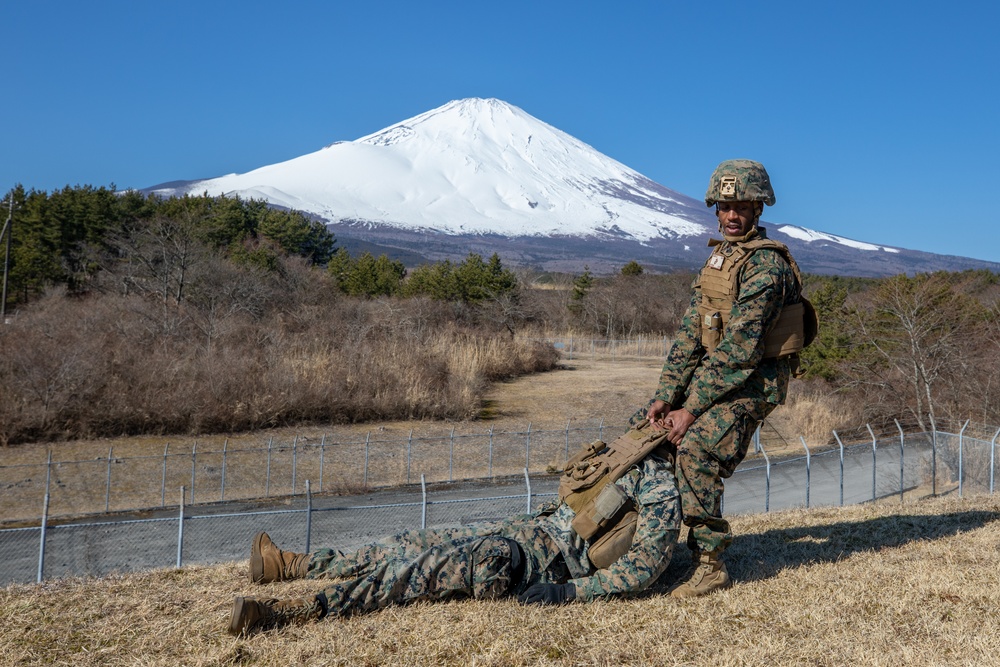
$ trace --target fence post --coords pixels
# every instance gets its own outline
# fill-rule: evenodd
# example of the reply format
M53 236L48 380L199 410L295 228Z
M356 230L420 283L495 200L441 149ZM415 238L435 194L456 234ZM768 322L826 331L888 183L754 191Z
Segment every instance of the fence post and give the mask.
M319 492L322 493L323 487L324 462L325 454L325 433L323 433L321 440L320 466L319 477Z
M367 491L368 485L369 463L370 435L370 431L368 431L366 435L365 448L364 478L364 487Z
M180 491L179 522L178 520L178 539L177 552L176 567L178 568L182 567L183 534L183 530L185 499L185 488L182 484Z
M293 439L293 450L292 479L292 483L291 494L295 495L296 484L297 466L297 434Z
M811 472L811 462L810 453L804 437L800 436L800 440L806 452L806 500L805 505L807 510L810 506L810 494Z
M900 434L900 501L902 505L904 502L904 473L905 437L903 430L897 419L893 419Z
M166 443L164 450L164 457L161 481L161 507L165 507L165 485L169 443Z
M224 502L225 498L225 487L226 473L227 461L228 439L227 437L224 441L223 455L222 460L221 485L221 491L220 502Z
M306 529L305 552L307 554L311 553L310 542L311 544L311 530L312 508L312 499L310 481L308 478L305 483L307 501L306 516Z
M840 506L844 506L844 446L835 429L832 432L839 445L840 459Z
M43 502L43 509L40 533L39 558L37 572L36 583L41 583L43 579L47 523L50 498L50 493L46 491Z
M454 425L451 429L450 437L449 458L449 482L453 482L453 468L454 446L454 432L455 428Z
M993 495L994 491L994 473L995 453L996 441L998 436L1000 436L1000 428L998 430L991 440L990 461L990 474L989 479L990 495Z
M937 496L936 488L937 484L936 466L937 460L937 433L935 420L931 414L930 418L932 429L932 496Z
M426 529L427 498L425 478L425 475L421 472L420 479L422 496L421 509L421 529Z
M191 482L191 504L194 504L195 500L195 492L196 470L196 455L197 441L194 442L192 449L192 459Z
M964 439L964 433L971 420L967 420L959 432L959 461L958 466L959 498L963 497L963 478L964 468L963 461Z
M46 477L45 490L44 495L48 495L50 492L51 475L52 457L52 452L50 448L47 455Z
M599 440L603 441L604 439L603 431L604 429L604 417L602 417L600 422L599 431Z
M569 438L570 424L571 420L568 419L567 421L565 439L565 460L568 461L569 457Z
M760 433L762 428L762 421L757 423L753 436L754 449L755 453L760 453L761 451Z
M532 496L530 478L529 473L527 468L525 468L524 471L527 493L527 500L526 513L531 514L531 504Z
M406 460L406 483L409 484L410 482L411 457L412 443L412 435L413 431L411 427L407 443Z
M876 480L877 464L876 455L877 443L876 438L869 424L865 425L872 438L873 467L872 476L872 500L876 501Z
M271 474L271 465L273 441L273 436L269 437L267 452L266 476L265 491L265 497L269 497L269 490Z
M489 433L488 456L488 477L492 482L493 476L493 445L494 429L494 425L491 424Z
M769 503L770 481L770 463L769 458L766 453L765 449L761 446L761 452L765 459L766 467L765 496L765 513L769 512Z
M109 511L110 490L111 484L111 468L113 452L113 446L109 448L109 452L107 462L106 498L106 502L105 513Z
M526 439L526 449L525 454L526 458L525 463L525 469L527 470L530 466L530 448L531 426L531 422L529 422L527 430Z

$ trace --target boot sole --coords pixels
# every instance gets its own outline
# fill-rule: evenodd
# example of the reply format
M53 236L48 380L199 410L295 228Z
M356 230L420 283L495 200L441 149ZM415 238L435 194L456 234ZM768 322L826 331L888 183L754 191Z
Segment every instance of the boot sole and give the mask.
M244 614L245 597L236 597L234 603L229 630L230 634L235 635L239 635L243 633L244 625L241 621Z
M249 570L250 581L255 584L260 583L264 583L264 567L263 558L261 554L261 544L263 540L268 535L262 531L256 535L253 541L250 559Z

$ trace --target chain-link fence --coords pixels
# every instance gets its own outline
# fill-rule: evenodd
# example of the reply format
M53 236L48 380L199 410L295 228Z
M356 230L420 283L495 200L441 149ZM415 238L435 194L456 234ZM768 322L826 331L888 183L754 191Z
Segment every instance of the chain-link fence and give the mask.
M355 493L416 483L422 476L430 483L519 475L526 468L534 474L562 466L572 448L606 436L604 420L569 422L561 429L533 429L530 423L521 431L458 433L453 428L449 434L398 439L380 439L371 433L356 441L328 442L326 436L310 441L297 436L282 442L270 437L256 444L212 449L194 444L189 450L165 444L162 455L122 457L110 447L106 456L89 460L52 461L52 457L35 464L0 466L0 521L38 520L43 498L49 497L49 517L164 507L177 504L176 489L183 485L188 492L184 502L190 504L301 495L309 478L314 493ZM616 435L625 428L619 424L610 432Z
M665 358L674 339L663 336L639 336L634 338L618 339L590 337L555 337L529 340L536 340L550 344L562 353L563 358L569 360L580 359L622 361L648 359L660 362Z
M246 559L252 535L266 529L283 547L302 552L324 545L350 549L404 529L462 524L495 519L534 510L555 496L558 475L531 475L522 464L521 475L458 483L439 480L433 485L424 473L417 474L419 485L377 489L361 495L320 494L306 472L297 471L301 494L249 500L188 503L189 491L183 485L175 490L177 504L113 517L51 521L47 501L39 525L0 530L0 583L41 581L46 578L83 575L101 576L112 572ZM854 504L899 495L901 503L907 491L920 487L928 492L993 493L995 488L997 430L992 438L966 436L967 422L958 433L899 433L898 437L876 437L869 427L870 441L846 443L834 432L838 447L813 454L803 443L803 454L773 461L762 451L764 462L741 466L726 483L725 513L730 515L799 507ZM446 446L430 447L422 460L435 462L441 471L452 452L449 439ZM519 444L520 462L530 463L532 449ZM553 431L546 440L536 431L541 443L554 447Z

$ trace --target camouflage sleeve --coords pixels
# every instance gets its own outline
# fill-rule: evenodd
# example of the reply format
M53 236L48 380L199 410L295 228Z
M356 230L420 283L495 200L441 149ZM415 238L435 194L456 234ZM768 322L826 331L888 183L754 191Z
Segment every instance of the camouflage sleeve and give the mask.
M701 298L697 277L693 289L693 295L688 309L683 317L674 341L664 363L655 397L676 408L683 402L695 370L704 353L701 338L700 321L697 306Z
M794 289L795 279L791 267L778 251L763 248L754 253L740 271L738 295L719 344L715 350L702 361L693 378L683 407L697 417L727 393L744 385L760 364L763 354L763 338L777 320L789 290Z
M577 600L591 601L597 598L641 591L653 583L666 570L679 534L681 512L673 471L669 464L654 457L648 457L642 464L642 474L628 474L618 482L636 502L639 515L631 549L607 569L599 570L593 575L571 580L576 587Z

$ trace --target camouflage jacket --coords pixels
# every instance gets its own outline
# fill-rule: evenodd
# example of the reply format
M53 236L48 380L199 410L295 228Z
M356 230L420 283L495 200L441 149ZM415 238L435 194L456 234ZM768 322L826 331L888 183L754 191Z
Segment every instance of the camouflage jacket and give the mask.
M652 584L665 570L670 561L680 528L680 509L677 489L672 465L654 456L649 456L615 482L636 505L638 514L636 530L630 551L606 569L596 570L588 560L587 543L572 530L573 511L567 504L560 504L554 513L542 519L541 526L557 545L564 558L579 600L588 601L601 597L640 591Z
M719 346L709 355L701 343L701 323L697 307L701 300L700 277L694 281L692 298L663 367L655 397L667 403L674 409L684 408L697 417L714 404L728 396L748 397L777 405L785 401L792 362L788 358L763 359L763 339L779 317L783 305L794 303L800 299L800 288L791 267L779 251L763 247L752 254L737 274L738 292ZM733 242L724 241L722 249Z

